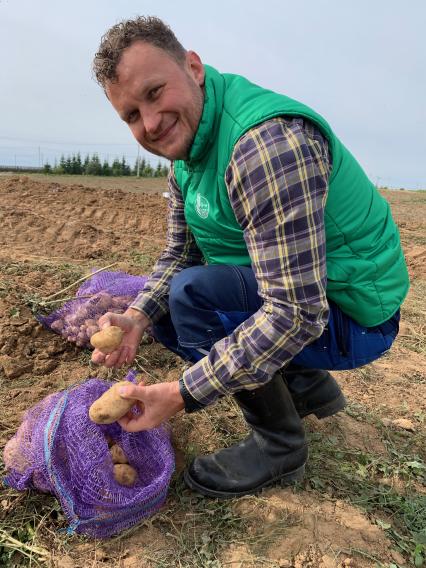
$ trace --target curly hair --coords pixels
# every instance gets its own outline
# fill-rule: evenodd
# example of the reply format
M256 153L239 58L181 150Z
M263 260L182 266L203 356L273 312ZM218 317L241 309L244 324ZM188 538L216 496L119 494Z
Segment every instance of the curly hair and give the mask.
M98 52L96 54L93 61L93 71L96 81L105 89L106 82L113 82L117 80L117 68L123 51L136 41L143 41L162 49L172 56L178 63L182 64L185 58L186 51L176 37L171 28L160 19L156 17L146 17L140 16L134 19L121 21L109 29L102 37Z

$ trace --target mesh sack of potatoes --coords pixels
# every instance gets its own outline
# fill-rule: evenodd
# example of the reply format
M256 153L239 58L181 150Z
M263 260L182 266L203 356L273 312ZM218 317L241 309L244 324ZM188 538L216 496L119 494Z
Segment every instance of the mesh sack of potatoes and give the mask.
M58 309L46 316L41 314L37 316L38 321L68 341L72 342L81 347L90 347L90 337L99 330L97 323L99 318L107 312L123 313L135 299L142 290L147 280L147 276L136 276L121 272L104 271L93 275L78 289L74 298L68 301Z
M147 431L127 433L116 422L109 424L96 424L89 417L89 408L114 384L93 378L67 390L52 394L27 411L17 432L4 448L4 461L7 473L3 481L4 485L20 490L33 489L54 494L60 502L69 524L68 533L76 532L99 538L108 537L132 526L157 511L165 501L174 467L174 454L170 439L170 431L167 425ZM125 379L135 381L135 374L131 371Z

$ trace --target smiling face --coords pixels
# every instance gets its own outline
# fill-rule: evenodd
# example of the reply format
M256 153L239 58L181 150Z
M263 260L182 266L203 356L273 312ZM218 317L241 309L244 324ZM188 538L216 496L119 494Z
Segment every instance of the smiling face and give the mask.
M190 51L186 53L185 61L181 64L165 51L145 42L137 41L124 50L117 68L117 80L107 82L105 89L108 98L119 115L129 126L135 139L148 151L171 160L186 159L195 136L202 113L204 98L203 92L204 78L204 68L198 55Z

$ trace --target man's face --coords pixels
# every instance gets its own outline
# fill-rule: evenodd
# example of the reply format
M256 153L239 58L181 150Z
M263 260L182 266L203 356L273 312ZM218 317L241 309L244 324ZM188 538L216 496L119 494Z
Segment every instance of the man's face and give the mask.
M186 159L198 127L203 107L204 68L198 56L193 52L187 52L185 62L180 64L163 50L144 42L138 41L125 49L117 67L117 81L106 83L106 93L113 106L120 116L129 126L136 140L148 151L171 160Z

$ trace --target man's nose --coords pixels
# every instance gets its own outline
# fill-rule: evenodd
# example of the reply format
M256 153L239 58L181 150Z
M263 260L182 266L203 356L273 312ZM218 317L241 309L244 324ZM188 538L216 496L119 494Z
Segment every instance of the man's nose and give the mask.
M154 136L159 133L160 129L161 119L161 114L157 112L150 110L145 110L142 116L143 123L145 132L150 136Z

